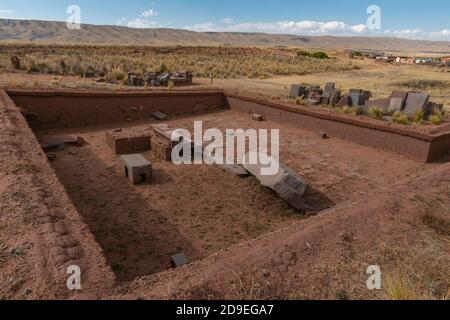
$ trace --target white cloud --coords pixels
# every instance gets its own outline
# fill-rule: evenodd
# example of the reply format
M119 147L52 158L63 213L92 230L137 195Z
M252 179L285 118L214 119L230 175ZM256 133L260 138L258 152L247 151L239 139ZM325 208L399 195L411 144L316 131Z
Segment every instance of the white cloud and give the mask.
M157 12L152 9L148 9L150 10L147 10L143 12L142 13L141 15L147 18L153 17L157 16Z
M435 37L449 37L450 39L450 29L443 29L443 30L435 32L431 32L431 35Z
M4 18L9 17L12 13L13 15L13 11L9 10L0 10L0 18Z
M286 33L291 34L327 34L358 33L366 31L367 27L364 25L357 25L355 26L349 25L341 21L322 22L305 20L307 21L281 21L273 23L264 23L260 22L254 23L246 23L234 24L230 23L226 26L219 26L212 22L204 23L186 27L186 29L197 31L225 31L248 32Z
M146 19L136 18L136 19L129 21L128 20L127 26L131 28L155 28L160 26L157 22Z
M220 23L208 22L185 27L185 29L202 32L210 31L221 32L261 32L275 34L319 35L369 35L386 36L416 39L429 39L450 40L450 29L445 29L433 32L428 32L418 28L391 30L384 30L370 31L366 24L351 25L341 21L314 21L310 20L298 21L280 21L271 23L257 22L248 22L235 24L230 20L222 19Z
M150 9L143 11L140 15L140 16L135 19L129 20L125 18L122 18L115 23L118 25L124 25L131 28L157 28L162 26L154 20L155 17L158 16L158 12L152 9Z
M227 17L227 18L222 19L221 22L227 24L232 24L234 23L234 19L232 18Z

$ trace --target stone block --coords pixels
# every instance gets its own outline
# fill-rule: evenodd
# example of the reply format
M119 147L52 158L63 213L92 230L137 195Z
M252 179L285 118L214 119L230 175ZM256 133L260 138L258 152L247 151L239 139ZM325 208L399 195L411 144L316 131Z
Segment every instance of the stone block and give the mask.
M389 107L390 99L378 99L374 100L370 100L366 101L363 107L364 112L368 112L370 109L371 108L375 107L380 109L385 113L387 113L389 111Z
M403 110L403 109L405 105L405 101L401 98L397 98L395 97L390 99L389 110L391 112L399 111Z
M391 109L391 105L390 106L389 111L403 111L404 107L405 107L406 101L408 97L408 92L397 91L393 91L390 97L390 103L392 106L392 110ZM400 110L399 108L400 105Z
M365 97L365 95L361 93L350 93L349 96L351 100L351 106L354 107L359 107L364 105L366 100Z
M341 108L345 107L346 106L350 106L351 102L351 100L349 96L347 95L343 96L342 96L339 101L337 105L336 106L336 107Z
M167 120L168 118L169 117L165 114L161 112L157 111L151 114L151 116L157 119L162 121L163 120Z
M335 89L335 83L333 82L328 82L327 84L326 82L325 88L323 93L323 97L330 99Z
M178 268L183 266L189 264L189 260L188 259L183 252L178 254L171 257L171 267L174 268Z
M338 104L341 97L341 91L335 89L331 95L330 97L329 104L332 106L336 106Z
M404 111L409 117L413 116L415 113L422 110L425 111L428 105L429 100L429 96L428 94L420 93L408 93L408 95L405 106Z
M151 131L148 129L138 129L135 128L131 129L118 129L105 132L105 138L106 142L116 155L131 154L141 152L146 152L151 150Z
M140 154L132 154L128 155L122 155L121 160L123 164L123 169L125 177L130 180L131 183L135 185L140 184L151 182L152 178L152 167L151 163L147 160Z

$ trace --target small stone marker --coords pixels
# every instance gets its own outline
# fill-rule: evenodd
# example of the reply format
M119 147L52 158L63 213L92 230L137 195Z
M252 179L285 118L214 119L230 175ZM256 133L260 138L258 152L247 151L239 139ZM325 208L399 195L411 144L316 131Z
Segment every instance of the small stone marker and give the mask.
M124 155L120 157L122 161L125 177L129 179L134 185L146 183L152 181L152 167L151 163L147 160L140 154L132 154L130 155Z
M319 133L319 137L322 139L328 139L329 137L327 133L322 131L320 132Z
M260 122L264 120L263 116L259 114L254 113L253 115L252 113L252 120Z
M161 112L157 111L158 112L154 112L150 115L153 117L159 120L167 120L168 118L169 117L165 114Z
M171 267L174 268L178 268L183 266L189 264L189 260L188 259L183 252L178 254L171 257Z

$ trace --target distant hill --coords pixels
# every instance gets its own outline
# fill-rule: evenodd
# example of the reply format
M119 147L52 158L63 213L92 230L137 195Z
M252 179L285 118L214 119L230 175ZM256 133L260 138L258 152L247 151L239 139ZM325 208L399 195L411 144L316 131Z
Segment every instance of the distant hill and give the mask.
M82 25L82 30L69 30L63 22L24 20L0 19L0 42L30 42L42 44L99 44L132 45L167 46L176 45L223 45L227 44L238 46L289 46L309 48L338 49L373 50L392 52L409 52L435 54L450 54L450 42L416 40L382 37L349 37L315 36L277 35L261 33L211 32L198 32L176 29L138 29L116 26Z

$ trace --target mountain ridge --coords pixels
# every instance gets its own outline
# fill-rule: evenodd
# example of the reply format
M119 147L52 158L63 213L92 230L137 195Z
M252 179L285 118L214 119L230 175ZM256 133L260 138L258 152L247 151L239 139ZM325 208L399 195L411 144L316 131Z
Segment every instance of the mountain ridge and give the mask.
M261 46L283 46L308 48L368 50L392 52L408 52L436 54L450 54L450 41L413 40L400 38L365 36L309 36L285 34L252 33L248 32L198 32L181 29L162 28L136 29L123 26L83 24L81 30L68 30L65 22L36 20L0 19L0 42L19 43L54 44L127 45L168 46L177 45L208 45Z

